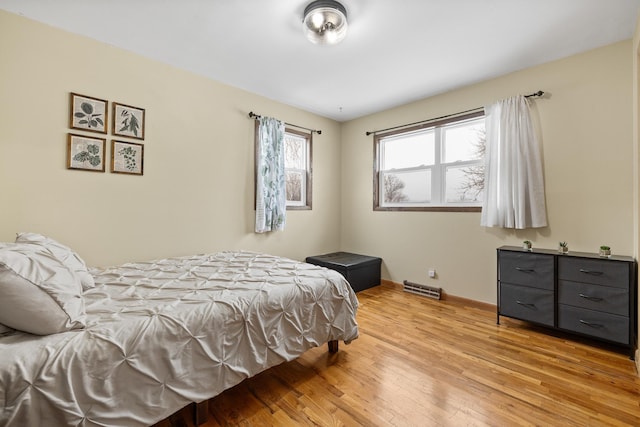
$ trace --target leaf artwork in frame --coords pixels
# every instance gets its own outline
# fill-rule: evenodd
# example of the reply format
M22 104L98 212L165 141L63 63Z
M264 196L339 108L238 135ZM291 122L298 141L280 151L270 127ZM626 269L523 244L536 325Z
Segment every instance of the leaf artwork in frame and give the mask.
M108 109L108 101L88 96L75 93L70 93L70 128L107 134Z
M139 175L143 175L144 153L144 144L112 140L111 147L111 172L116 173Z
M140 108L113 102L113 125L112 132L114 135L127 137L144 140L145 126L145 110Z
M68 133L67 146L67 169L74 169L101 172L105 172L105 157L106 139Z

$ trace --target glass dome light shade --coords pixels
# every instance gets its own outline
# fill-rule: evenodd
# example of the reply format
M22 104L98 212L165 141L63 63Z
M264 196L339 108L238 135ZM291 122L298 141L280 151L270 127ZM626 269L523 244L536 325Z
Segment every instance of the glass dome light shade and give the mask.
M318 0L311 3L305 8L303 22L303 29L306 36L310 41L316 44L336 44L343 40L346 35L348 26L346 10L343 5L336 1L328 0Z

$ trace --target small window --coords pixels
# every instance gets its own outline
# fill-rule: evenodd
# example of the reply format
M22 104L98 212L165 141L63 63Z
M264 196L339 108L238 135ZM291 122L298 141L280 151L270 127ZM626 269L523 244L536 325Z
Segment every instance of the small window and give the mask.
M286 126L284 141L285 172L286 206L287 210L312 210L312 134L287 127ZM256 119L255 130L255 156L256 160L255 164L257 168L258 148L259 123ZM257 170L254 170L254 181L257 176ZM255 193L255 181L254 183L254 195Z
M311 176L311 134L287 128L285 131L285 164L286 186L287 209L311 209Z
M374 136L375 155L374 196L374 210L426 210L477 211L481 209L484 185L485 130L483 113L481 112L434 123L413 127Z

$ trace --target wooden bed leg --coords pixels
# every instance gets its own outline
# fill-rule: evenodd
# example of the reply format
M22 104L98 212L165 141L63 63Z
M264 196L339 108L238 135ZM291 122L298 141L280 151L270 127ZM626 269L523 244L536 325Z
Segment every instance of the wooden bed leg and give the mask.
M337 353L338 351L338 342L337 340L333 340L328 342L328 349L329 353Z
M199 426L207 422L208 418L208 400L197 403L193 402L193 413L194 417L193 419L195 426Z

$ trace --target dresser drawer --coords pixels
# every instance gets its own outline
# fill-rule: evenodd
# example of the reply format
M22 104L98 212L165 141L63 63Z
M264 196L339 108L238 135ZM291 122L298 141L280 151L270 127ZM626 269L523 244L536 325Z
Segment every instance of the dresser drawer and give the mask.
M580 308L560 304L558 307L558 328L604 339L610 341L625 344L629 344L629 318L621 316Z
M624 316L629 316L629 293L627 289L595 285L568 281L559 280L558 287L558 303Z
M558 278L561 280L567 280L629 289L629 265L626 263L604 260L561 257L558 260Z
M552 255L536 254L525 252L520 253L507 251L501 251L499 257L499 273L500 281L503 282L550 290L554 290L554 258Z
M538 323L550 326L554 326L554 295L553 291L530 287L500 283L499 315L502 315Z

